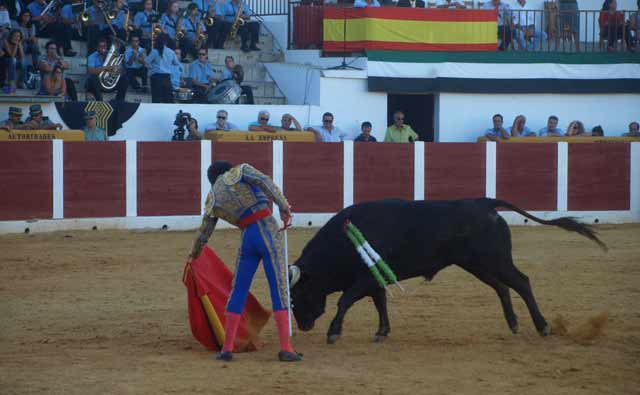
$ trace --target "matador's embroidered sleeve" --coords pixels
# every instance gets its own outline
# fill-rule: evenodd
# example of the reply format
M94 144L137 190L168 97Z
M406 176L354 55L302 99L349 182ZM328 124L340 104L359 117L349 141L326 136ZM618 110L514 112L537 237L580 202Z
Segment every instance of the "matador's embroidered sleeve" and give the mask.
M242 175L244 180L248 183L259 187L270 199L271 197L281 210L289 210L290 206L287 200L281 191L270 178L255 168L248 164L242 164Z
M200 255L202 249L211 236L218 221L218 217L214 215L214 198L212 192L209 192L205 206L205 213L203 217L202 222L198 231L198 235L194 242L191 254L191 257L195 259Z

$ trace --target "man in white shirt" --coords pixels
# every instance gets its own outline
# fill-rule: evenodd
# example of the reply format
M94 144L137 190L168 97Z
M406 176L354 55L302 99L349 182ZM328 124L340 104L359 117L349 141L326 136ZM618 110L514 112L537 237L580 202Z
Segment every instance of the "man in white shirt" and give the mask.
M448 9L465 9L466 7L463 2L456 0L438 0L437 4L436 5L437 8Z
M332 113L327 112L323 114L322 121L322 125L308 127L306 130L313 132L316 136L316 142L339 142L343 141L347 139L347 134L336 127L333 123L334 118Z
M355 0L353 7L356 8L376 7L380 7L380 3L376 0Z
M515 37L520 50L540 50L542 45L542 41L547 39L547 34L536 26L536 21L541 22L542 14L541 10L537 11L526 7L526 0L518 0L517 3L512 11L513 17L513 23L515 27Z
M226 110L218 110L215 123L208 124L204 126L205 132L214 131L221 131L238 130L239 128L234 124L228 121L228 114Z

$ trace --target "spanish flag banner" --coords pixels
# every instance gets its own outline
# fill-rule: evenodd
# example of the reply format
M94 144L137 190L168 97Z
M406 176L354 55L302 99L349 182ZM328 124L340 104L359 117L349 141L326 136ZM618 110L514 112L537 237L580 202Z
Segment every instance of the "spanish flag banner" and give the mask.
M224 340L225 307L230 294L233 276L222 260L206 245L202 251L201 256L185 265L183 276L183 282L187 288L189 318L192 334L203 346L212 351L220 350ZM263 346L258 337L259 333L269 319L271 312L263 308L253 295L249 294L241 319L234 345L234 352L253 351Z
M423 9L385 7L375 8L355 8L325 7L323 23L323 51L328 52L346 52L368 50L447 51L497 51L497 10L469 10Z

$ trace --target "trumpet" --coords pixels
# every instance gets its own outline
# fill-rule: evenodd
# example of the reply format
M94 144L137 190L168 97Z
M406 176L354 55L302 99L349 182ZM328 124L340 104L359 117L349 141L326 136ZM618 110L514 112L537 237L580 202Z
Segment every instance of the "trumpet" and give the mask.
M109 21L112 21L117 18L119 11L114 9L107 12L106 16Z
M181 29L176 31L176 38L177 40L181 40L183 39L185 35L184 30Z
M89 18L90 18L89 14L85 9L80 15L80 20L83 24L87 24L89 22Z

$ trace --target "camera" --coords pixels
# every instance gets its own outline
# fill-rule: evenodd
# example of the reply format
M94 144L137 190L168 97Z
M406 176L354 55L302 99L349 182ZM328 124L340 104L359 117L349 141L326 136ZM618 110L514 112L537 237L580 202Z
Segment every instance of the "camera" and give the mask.
M176 127L173 132L172 141L185 141L184 136L187 129L188 131L189 124L192 118L190 113L184 112L181 109L176 115L174 123Z

